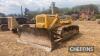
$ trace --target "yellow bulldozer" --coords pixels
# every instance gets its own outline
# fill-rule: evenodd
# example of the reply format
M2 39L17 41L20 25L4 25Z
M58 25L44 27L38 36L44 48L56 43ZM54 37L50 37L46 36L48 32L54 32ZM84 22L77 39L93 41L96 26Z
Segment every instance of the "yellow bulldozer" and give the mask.
M32 26L20 27L19 30L20 34L20 38L18 38L18 42L25 43L25 44L29 44L37 48L40 48L45 49L49 51L56 49L58 45L59 46L62 42L62 41L66 40L70 38L76 34L80 33L79 32L79 26L78 25L74 25L72 24L72 20L70 19L66 19L68 18L63 19L59 16L56 14L55 15L53 14L54 15L48 14L39 14L41 15L37 15L35 18L35 24L30 25Z

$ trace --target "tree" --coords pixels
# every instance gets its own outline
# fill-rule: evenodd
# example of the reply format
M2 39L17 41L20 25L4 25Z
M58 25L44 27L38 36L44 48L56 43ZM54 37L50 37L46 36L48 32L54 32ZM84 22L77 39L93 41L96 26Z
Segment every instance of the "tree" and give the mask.
M24 11L25 16L28 16L29 12L29 9L27 8L25 8L25 13Z
M6 15L4 13L0 13L0 17L5 17Z
M100 12L99 11L98 7L96 5L92 4L87 4L89 5L82 5L74 7L73 6L73 11L76 12L80 12L82 10L87 10L94 11L96 13Z

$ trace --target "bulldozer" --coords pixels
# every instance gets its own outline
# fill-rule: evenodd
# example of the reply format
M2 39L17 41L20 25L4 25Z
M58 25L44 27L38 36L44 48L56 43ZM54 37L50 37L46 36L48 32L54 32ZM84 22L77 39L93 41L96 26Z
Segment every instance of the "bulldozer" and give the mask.
M20 26L16 29L18 29L17 33L18 31L19 38L17 39L17 43L18 42L30 45L36 48L44 49L44 50L48 51L52 51L58 47L58 46L62 44L62 42L68 39L73 38L71 37L79 33L79 27L78 25L74 25L72 22L71 17L67 17L59 15L57 14L59 13L54 13L55 12L54 7L55 9L55 4L54 2L52 3L50 9L51 7L51 11L52 13L50 14L39 14L35 16L34 20L35 24L27 24Z
M20 36L17 41L21 43L32 45L34 47L44 49L47 51L51 51L55 49L64 41L79 33L79 26L77 25L72 24L72 20L68 18L69 19L65 18L65 19L56 14L39 14L41 15L36 15L35 20L35 24L33 24L30 26L23 26L19 27L19 31L17 32L21 33L18 35Z

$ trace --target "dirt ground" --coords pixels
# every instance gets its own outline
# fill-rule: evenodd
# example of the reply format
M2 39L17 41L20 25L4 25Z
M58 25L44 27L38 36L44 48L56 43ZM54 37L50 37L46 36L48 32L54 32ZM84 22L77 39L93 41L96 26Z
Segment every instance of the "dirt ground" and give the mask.
M70 40L65 42L57 49L51 52L47 52L36 48L33 48L32 46L19 43L18 43L16 39L18 38L18 36L14 34L12 34L12 33L8 31L9 32L0 32L0 56L100 56L100 24L98 24L94 21L76 21L78 22L74 22L74 23L79 25L80 27L80 34L76 36L74 36L74 38ZM94 46L94 52L68 52L68 47L71 46Z

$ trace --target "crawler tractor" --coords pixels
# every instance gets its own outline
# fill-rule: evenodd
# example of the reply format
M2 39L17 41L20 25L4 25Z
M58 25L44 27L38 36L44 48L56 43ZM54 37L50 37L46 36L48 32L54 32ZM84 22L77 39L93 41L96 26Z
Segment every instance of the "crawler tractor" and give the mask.
M72 20L67 18L63 19L59 16L55 14L56 15L52 14L54 15L46 14L39 14L41 15L37 15L35 19L35 23L36 24L30 25L34 27L26 26L28 27L23 26L25 27L21 27L20 26L19 31L21 34L20 33L20 38L18 38L18 42L29 44L37 48L40 48L45 49L50 51L56 49L62 42L62 41L66 40L73 37L71 36L75 36L74 35L79 33L79 26L78 25L74 25L72 24Z

